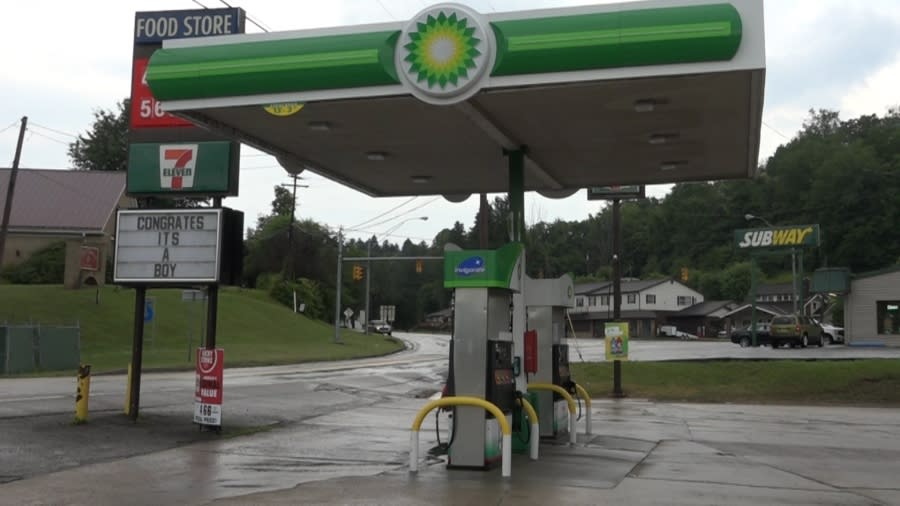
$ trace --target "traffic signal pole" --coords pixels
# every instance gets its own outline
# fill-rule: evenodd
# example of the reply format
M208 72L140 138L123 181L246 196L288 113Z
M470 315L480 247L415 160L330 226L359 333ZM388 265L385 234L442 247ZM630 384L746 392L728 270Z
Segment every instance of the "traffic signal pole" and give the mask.
M372 320L370 312L370 291L371 269L371 264L367 259L365 277L366 281L365 294L365 320L363 323L365 336L369 334L369 330L368 321ZM371 257L371 246L372 240L370 239L367 243L367 257Z

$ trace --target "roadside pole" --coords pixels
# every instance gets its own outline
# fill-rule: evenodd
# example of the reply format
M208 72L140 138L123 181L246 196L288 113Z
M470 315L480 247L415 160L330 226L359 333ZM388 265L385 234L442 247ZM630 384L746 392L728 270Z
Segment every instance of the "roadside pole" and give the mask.
M144 317L146 298L146 286L140 285L135 288L134 324L133 335L132 357L129 387L129 404L128 415L133 421L137 421L140 402L140 392L144 325Z
M338 344L343 344L340 334L340 313L341 301L342 279L342 227L337 234L338 250L336 272L336 295L335 308L334 331L334 342Z
M613 199L613 309L613 321L619 322L621 314L621 264L620 260L621 254L621 224L620 199ZM621 360L613 360L614 374L613 397L624 397L622 386Z
M5 248L6 239L12 206L12 204L20 159L24 140L24 136L27 126L27 116L23 116L21 120L21 124L15 154L10 173L3 215L0 224L0 266L2 266Z
M756 273L756 255L751 255L751 328L750 330L751 334L752 346L756 347L758 343L756 329L757 325L756 318L756 292L757 288Z
M372 320L370 309L370 292L371 270L371 261L367 260L366 264L365 279L366 277L365 296L365 321L363 323L364 331L364 335L369 335L369 328L368 321ZM371 258L371 246L372 240L370 239L367 243L367 257Z

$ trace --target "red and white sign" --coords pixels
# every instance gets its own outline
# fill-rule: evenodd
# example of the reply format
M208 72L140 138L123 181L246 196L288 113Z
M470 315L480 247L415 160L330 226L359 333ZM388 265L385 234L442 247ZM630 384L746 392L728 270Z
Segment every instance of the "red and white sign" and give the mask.
M172 127L193 126L191 122L185 120L164 112L159 102L154 98L146 80L146 72L148 64L148 58L139 58L134 61L131 103L130 125L132 129L163 127Z
M167 145L160 145L159 151L160 183L162 189L176 190L193 188L198 154L198 144L179 144Z
M193 422L203 425L221 426L223 395L222 389L223 385L224 350L220 348L212 349L198 348L196 360L196 375L194 409Z
M80 254L80 269L91 271L99 271L99 263L100 253L99 248L95 247L82 246Z

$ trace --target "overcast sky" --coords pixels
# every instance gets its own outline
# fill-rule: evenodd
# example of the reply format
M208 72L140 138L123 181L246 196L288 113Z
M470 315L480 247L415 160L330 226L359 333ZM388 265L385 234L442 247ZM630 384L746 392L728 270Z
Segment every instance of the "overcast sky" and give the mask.
M9 166L13 158L19 117L27 114L31 127L26 138L20 166L30 168L68 168L67 144L90 127L95 109L110 109L129 94L134 11L200 8L192 0L84 0L77 2L50 0L17 1L0 20L3 74L0 78L0 166ZM838 109L844 119L872 113L881 114L900 103L900 0L765 0L767 69L761 150L761 161L800 129L810 108ZM250 17L273 31L407 20L432 2L424 0L328 0L324 1L232 0L227 3L244 8ZM351 227L410 199L406 198L374 199L314 175L308 175L307 188L298 191L298 217L311 218L334 227ZM380 234L411 217L429 215L429 222L411 221L400 225L391 241L399 241L406 237L430 241L437 232L458 220L471 227L477 207L477 195L462 204L452 204L440 198L419 197L390 215L409 212L396 220L366 230ZM241 197L226 200L226 205L245 211L247 224L254 223L258 214L269 212L274 185L289 181L273 159L245 147L242 152ZM526 196L526 221L580 220L597 211L600 204L586 201L583 191L565 200L550 200L531 193ZM610 2L555 0L456 0L483 12L520 10ZM668 186L649 187L650 195L663 196ZM216 0L200 0L209 7L222 7ZM262 31L248 21L247 32ZM364 237L371 234L357 231L353 236Z

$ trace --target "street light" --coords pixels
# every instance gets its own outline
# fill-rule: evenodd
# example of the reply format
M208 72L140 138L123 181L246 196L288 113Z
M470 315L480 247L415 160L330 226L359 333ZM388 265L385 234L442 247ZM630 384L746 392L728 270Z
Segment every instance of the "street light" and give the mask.
M366 287L365 289L366 305L364 327L364 334L369 335L369 326L367 322L371 320L370 311L370 284L372 273L370 260L367 260L366 277ZM428 216L421 216L406 219L393 226L383 233L381 235L386 236L398 229L399 227L408 222L417 220L424 221L428 220ZM367 242L367 258L371 258L371 250L372 242L378 239L374 236Z
M757 219L763 222L770 227L775 227L769 221L762 217L748 213L744 215L745 220L750 221Z
M393 226L389 229L380 235L386 236L398 229L399 227L408 222L417 220L424 221L428 221L428 216L422 216L418 217L409 218Z

